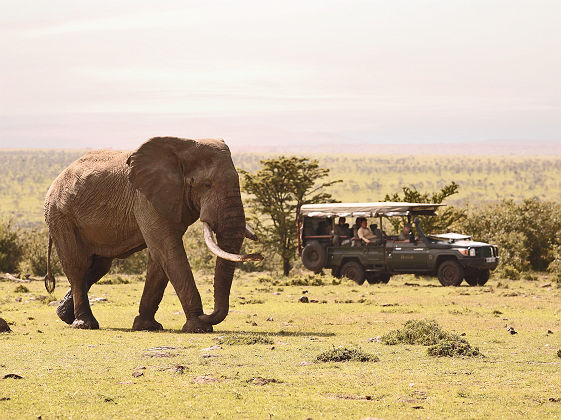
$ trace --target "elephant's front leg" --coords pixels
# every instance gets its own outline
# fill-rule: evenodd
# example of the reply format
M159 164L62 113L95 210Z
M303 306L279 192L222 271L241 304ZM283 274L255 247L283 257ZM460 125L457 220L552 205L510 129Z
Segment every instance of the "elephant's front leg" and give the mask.
M191 268L186 255L181 238L179 237L158 246L150 246L150 240L147 240L149 251L157 262L161 265L167 277L173 286L180 301L187 319L182 329L185 332L213 332L212 325L205 322L199 318L203 313L201 298L195 283Z
M148 258L146 281L140 303L139 314L134 320L132 330L162 330L164 326L155 320L154 316L157 311L167 285L168 279L160 264L155 261L150 252Z

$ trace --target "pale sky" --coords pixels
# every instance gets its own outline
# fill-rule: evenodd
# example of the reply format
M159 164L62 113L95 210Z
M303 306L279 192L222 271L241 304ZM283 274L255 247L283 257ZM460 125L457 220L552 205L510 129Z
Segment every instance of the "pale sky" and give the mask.
M538 141L561 142L561 0L456 1L389 0L341 1L170 1L0 0L0 147L92 147L133 148L152 135L173 135L190 138L223 137L233 149L309 142L351 144L402 143L525 142Z

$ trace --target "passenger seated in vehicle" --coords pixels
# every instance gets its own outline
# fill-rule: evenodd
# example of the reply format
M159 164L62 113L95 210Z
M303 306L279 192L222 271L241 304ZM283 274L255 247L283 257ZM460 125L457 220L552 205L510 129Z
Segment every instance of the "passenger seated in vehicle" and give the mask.
M409 223L405 223L402 231L399 236L397 241L395 242L412 242L414 241L414 237L411 230L411 226Z
M346 222L345 217L340 217L337 224L335 226L333 232L333 245L343 245L349 242L349 226Z
M368 244L371 243L379 243L377 236L367 227L367 222L364 218L361 222L361 226L358 230L358 235L361 240Z
M377 224L371 224L370 227L370 229L375 237L376 237L378 243L381 243L385 235L383 231L379 229L378 230Z

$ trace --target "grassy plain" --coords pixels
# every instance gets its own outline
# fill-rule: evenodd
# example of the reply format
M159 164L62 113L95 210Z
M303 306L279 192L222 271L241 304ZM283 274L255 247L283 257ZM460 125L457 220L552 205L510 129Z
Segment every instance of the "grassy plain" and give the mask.
M102 329L95 331L74 330L57 319L54 306L49 306L41 281L24 284L30 292L16 292L16 282L0 281L0 316L10 322L13 332L0 334L0 419L27 418L291 418L559 418L561 411L560 359L556 353L561 347L561 289L543 274L535 281L510 281L493 277L485 287L440 288L437 280L404 276L393 277L387 285L331 284L331 277L325 277L326 286L286 286L282 277L238 273L233 286L231 315L210 334L196 335L180 333L185 318L171 286L167 290L156 318L167 328L162 333L130 331L144 284L132 276L130 284L94 284L89 298L106 298L91 304ZM444 329L461 334L486 357L454 358L428 356L426 347L415 345L383 345L377 337L402 326L408 319L435 319ZM315 362L316 355L340 345L359 348L380 358L378 362ZM233 345L219 344L218 337L253 334L269 337L274 344ZM210 277L196 276L206 309L212 307L212 287ZM67 283L62 279L54 295L59 299L66 291ZM1 379L11 373L21 375L22 379ZM304 294L311 303L298 302ZM518 334L506 331L510 325Z
M561 201L561 159L558 155L553 157L519 156L404 156L395 155L387 156L342 154L312 156L319 160L322 167L330 169L330 178L345 181L331 187L330 191L337 200L351 202L382 201L386 193L401 192L402 186L412 186L421 191L438 191L443 186L453 181L459 184L459 193L448 200L447 204L464 204L468 201L471 205L511 198L517 200L536 197L542 200ZM87 151L76 150L0 150L0 166L2 173L0 180L0 216L11 218L23 228L43 224L43 201L50 184L65 167ZM232 155L236 166L251 171L259 169L259 160L274 155L240 153Z

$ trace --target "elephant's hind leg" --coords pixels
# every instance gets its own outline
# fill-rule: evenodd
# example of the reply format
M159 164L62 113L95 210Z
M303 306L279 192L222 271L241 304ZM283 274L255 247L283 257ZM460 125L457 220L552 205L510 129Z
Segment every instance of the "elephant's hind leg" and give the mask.
M106 274L109 272L113 259L104 257L94 256L92 263L86 272L85 276L86 292L87 293L93 284L94 284ZM72 289L70 289L62 299L57 308L57 314L59 318L68 324L72 324L75 320L74 311L74 302L72 296Z
M75 319L72 323L73 328L88 329L98 329L99 325L92 312L89 303L87 294L88 288L86 284L86 274L94 261L93 255L89 255L86 251L80 239L77 235L73 225L66 223L61 223L56 226L56 230L51 227L51 233L53 237L57 252L66 275L71 285L72 297L74 309L74 315Z
M164 291L168 283L168 279L162 267L155 261L149 252L148 259L146 280L140 304L139 314L134 320L132 330L162 330L163 326L155 320L155 314L163 297Z

